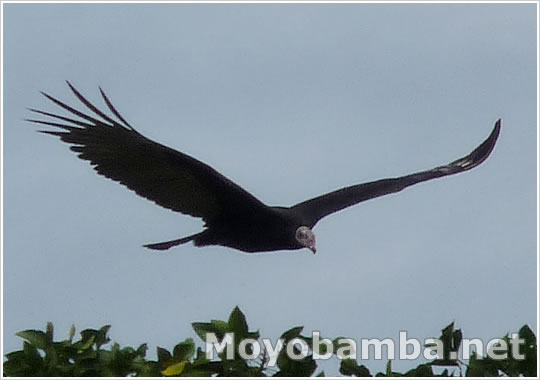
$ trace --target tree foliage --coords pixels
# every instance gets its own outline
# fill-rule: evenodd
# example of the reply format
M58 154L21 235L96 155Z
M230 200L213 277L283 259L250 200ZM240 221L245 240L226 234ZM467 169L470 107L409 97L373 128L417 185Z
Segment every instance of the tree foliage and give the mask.
M244 315L237 306L226 321L213 319L209 322L198 322L191 324L195 332L204 342L207 333L212 333L221 340L228 333L235 333L234 345L225 349L213 360L208 360L204 350L196 345L191 337L175 345L172 351L157 346L157 360L146 359L147 345L143 344L136 348L109 342L109 325L96 329L81 330L79 339L75 340L75 327L71 328L68 339L55 341L52 323L48 323L45 330L25 330L16 334L24 340L22 350L8 353L3 364L4 375L9 376L180 376L197 376L201 377L218 376L325 376L325 372L317 371L317 362L313 356L313 338L302 335L303 326L294 327L281 334L284 344L296 338L302 338L309 346L308 355L298 360L290 359L285 349L280 351L275 366L269 366L268 352L264 350L254 359L244 359L237 354L240 340L249 338L257 341L260 337L259 331L250 331ZM451 353L459 350L462 339L461 330L455 329L453 323L443 329L439 339L443 344L443 357L420 365L404 373L394 372L389 360L384 373L380 372L375 376L435 376L436 371L441 376L525 376L536 377L537 353L536 336L528 326L523 326L519 331L519 337L526 342L520 348L526 359L518 360L509 355L507 359L496 360L474 354L467 364L452 357ZM341 359L339 371L341 375L363 377L374 376L368 369L354 359ZM334 342L334 353L339 346L337 337ZM227 357L228 350L233 347L233 353ZM509 343L509 335L501 338ZM441 372L433 369L438 367L445 369ZM299 353L298 347L294 346L295 353Z

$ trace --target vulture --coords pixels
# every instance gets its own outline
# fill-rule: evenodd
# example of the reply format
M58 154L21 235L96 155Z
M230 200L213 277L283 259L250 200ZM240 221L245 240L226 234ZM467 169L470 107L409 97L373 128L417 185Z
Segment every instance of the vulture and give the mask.
M192 241L198 247L214 245L224 246L250 253L307 248L316 254L316 240L312 228L325 216L370 199L397 192L418 183L467 171L481 164L492 152L500 132L501 120L497 120L491 133L480 145L469 154L446 165L400 177L383 179L342 188L289 207L270 207L208 165L188 155L148 139L131 126L113 105L103 90L98 87L104 102L111 114L105 113L90 102L68 81L68 85L74 95L87 110L83 112L64 103L45 92L40 93L65 111L69 117L32 108L28 110L42 117L26 121L59 129L37 131L59 137L63 141L71 145L70 149L78 154L79 158L88 161L99 174L122 184L140 196L148 199L165 208L204 220L204 231L178 239L143 246L155 250L163 250Z

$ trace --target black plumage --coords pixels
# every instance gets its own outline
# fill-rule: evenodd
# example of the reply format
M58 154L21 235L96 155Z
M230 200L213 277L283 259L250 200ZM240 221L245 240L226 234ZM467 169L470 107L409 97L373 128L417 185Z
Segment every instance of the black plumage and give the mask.
M60 130L46 130L41 132L57 136L63 141L71 145L70 149L77 153L80 158L89 162L99 174L121 183L141 196L153 201L163 207L204 220L205 228L202 232L183 238L161 243L144 245L148 248L162 250L191 241L197 246L221 245L249 252L257 252L309 248L315 253L315 237L311 230L319 220L328 215L363 201L402 190L417 183L469 170L479 165L489 156L494 147L500 132L501 120L497 121L493 130L486 140L468 155L447 165L401 177L385 179L343 188L289 207L269 207L242 188L225 177L209 166L194 158L148 139L135 130L119 113L100 87L100 93L113 116L107 115L94 106L68 82L68 85L80 102L90 110L90 114L84 113L69 106L46 93L41 93L73 116L67 117L34 109L29 110L38 114L49 117L56 121L26 119L31 122L58 128Z

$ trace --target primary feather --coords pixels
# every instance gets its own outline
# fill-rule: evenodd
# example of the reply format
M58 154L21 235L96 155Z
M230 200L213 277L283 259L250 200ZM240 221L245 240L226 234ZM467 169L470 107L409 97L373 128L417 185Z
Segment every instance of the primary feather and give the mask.
M300 203L292 207L294 211L302 214L309 218L312 225L324 217L328 215L361 202L387 194L398 192L414 184L441 177L466 171L475 167L482 163L489 155L494 147L500 132L501 124L500 118L496 123L491 133L485 141L467 156L440 167L396 178L390 178L343 188L338 190Z
M67 111L85 120L81 121L34 109L30 111L61 120L63 123L32 119L28 121L60 128L64 131L39 131L50 135L60 136L61 140L72 145L71 150L77 152L80 158L89 162L99 174L121 183L141 196L153 201L160 206L195 217L199 217L208 222L228 211L230 202L239 202L241 210L248 212L255 207L265 207L260 201L207 165L189 156L148 139L131 127L113 106L101 89L101 94L110 110L119 120L114 120L95 107L68 82L69 87L80 101L90 110L104 120L92 117L73 108L45 93L42 94Z

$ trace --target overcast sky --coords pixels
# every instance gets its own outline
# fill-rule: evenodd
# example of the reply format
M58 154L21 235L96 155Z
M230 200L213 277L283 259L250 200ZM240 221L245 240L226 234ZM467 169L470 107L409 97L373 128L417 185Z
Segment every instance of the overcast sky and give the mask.
M23 347L15 332L54 322L59 339L65 338L72 323L81 329L112 324L111 337L124 346L149 342L152 357L157 345L171 349L175 343L193 334L191 322L226 318L236 304L246 313L250 326L269 339L298 324L329 337L377 338L396 337L401 329L420 339L438 336L442 327L455 320L466 336L494 339L529 323L536 332L536 140L536 5L532 4L4 4L3 141L4 177L3 232L3 341L5 353ZM203 229L201 221L159 207L97 174L56 138L34 132L39 128L22 120L30 115L25 106L57 113L58 108L39 94L41 89L73 105L78 104L64 82L66 78L102 108L97 86L102 86L121 113L144 135L204 161L270 205L288 206L339 187L414 172L450 162L468 153L489 134L496 119L503 118L503 130L491 158L470 172L414 186L401 193L372 200L326 218L316 226L318 254L305 250L248 255L228 248L180 246L163 253L149 251L141 245L190 235ZM386 361L370 361L368 368L383 371ZM412 363L394 363L396 370L410 369Z

